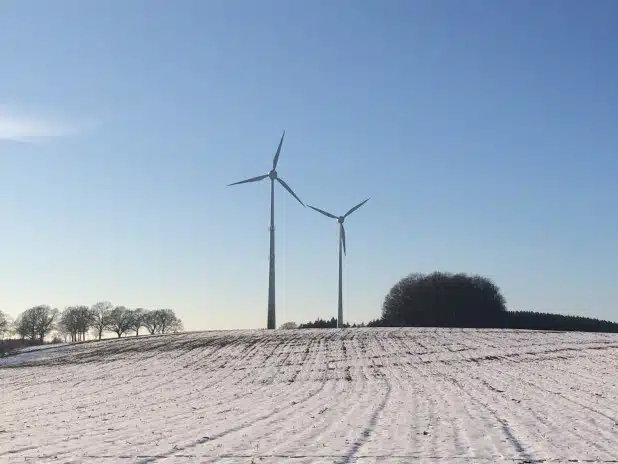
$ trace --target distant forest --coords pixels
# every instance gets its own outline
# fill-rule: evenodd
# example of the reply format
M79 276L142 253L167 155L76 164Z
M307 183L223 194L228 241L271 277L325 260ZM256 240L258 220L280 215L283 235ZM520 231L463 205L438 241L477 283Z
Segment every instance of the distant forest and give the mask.
M587 317L527 311L507 311L504 316L504 323L497 325L494 328L540 330L572 331L618 333L618 323ZM476 328L463 325L431 325L427 326L411 324L401 325L392 325L380 318L365 323L353 324L344 324L344 328L379 327L461 327ZM316 328L336 328L338 322L334 317L329 320L319 318L314 321L299 324L297 328L301 329Z
M435 272L431 274L412 274L402 279L394 285L386 296L383 304L381 317L364 324L344 324L344 327L435 327L488 328L597 332L607 332L618 333L618 323L579 316L545 313L530 311L507 311L506 302L499 289L489 278L473 275ZM329 320L318 319L314 321L300 324L297 328L335 328L338 322L334 317ZM289 322L285 328L293 328Z

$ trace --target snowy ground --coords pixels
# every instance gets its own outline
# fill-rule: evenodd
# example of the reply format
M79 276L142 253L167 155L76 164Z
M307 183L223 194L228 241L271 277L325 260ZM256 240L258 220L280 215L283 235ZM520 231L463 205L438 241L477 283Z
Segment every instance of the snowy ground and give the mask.
M210 332L102 341L28 352L0 360L0 462L193 463L264 463L401 463L588 462L618 462L618 453L618 335L487 330L409 329L353 329L345 330L314 330Z

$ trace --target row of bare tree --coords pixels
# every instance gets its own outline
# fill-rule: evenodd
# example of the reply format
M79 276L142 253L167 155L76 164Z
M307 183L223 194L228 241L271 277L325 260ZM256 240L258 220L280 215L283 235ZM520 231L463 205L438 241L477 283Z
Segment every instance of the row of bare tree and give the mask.
M82 305L68 307L62 312L47 305L41 305L33 307L20 314L13 323L6 314L0 312L0 336L2 340L7 335L16 335L23 340L38 341L42 343L46 336L55 331L66 341L82 341L86 339L88 332L92 331L95 337L100 340L106 331L113 332L119 337L133 331L137 337L141 328L146 329L151 335L182 331L183 325L172 309L164 309L148 310L140 308L132 310L122 306L114 306L109 300L96 303L90 307Z

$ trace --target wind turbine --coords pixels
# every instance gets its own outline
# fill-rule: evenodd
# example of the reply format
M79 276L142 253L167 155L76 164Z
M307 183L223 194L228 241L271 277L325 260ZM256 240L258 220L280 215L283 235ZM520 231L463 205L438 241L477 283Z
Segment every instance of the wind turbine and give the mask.
M314 210L330 218L337 219L339 224L339 275L338 298L338 309L337 328L343 328L343 313L342 290L342 249L344 254L346 254L345 232L344 223L345 218L347 217L367 202L371 198L368 198L352 208L344 215L338 217L332 214L311 205L306 205Z
M276 329L275 306L275 238L274 215L274 192L275 180L279 182L301 205L305 206L304 204L285 181L279 177L276 169L285 133L284 130L279 145L273 160L272 168L269 173L237 182L227 185L229 186L260 181L269 177L271 185L270 192L270 243L269 266L268 314L267 315L267 329Z

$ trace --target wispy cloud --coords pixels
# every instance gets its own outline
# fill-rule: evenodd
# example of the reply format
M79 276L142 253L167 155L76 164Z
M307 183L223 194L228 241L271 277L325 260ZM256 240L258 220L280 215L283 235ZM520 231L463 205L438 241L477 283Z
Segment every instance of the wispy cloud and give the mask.
M6 140L22 142L30 142L40 139L54 137L63 137L73 135L83 131L85 125L71 123L56 116L56 117L45 115L41 112L28 111L8 105L0 105L0 140Z

